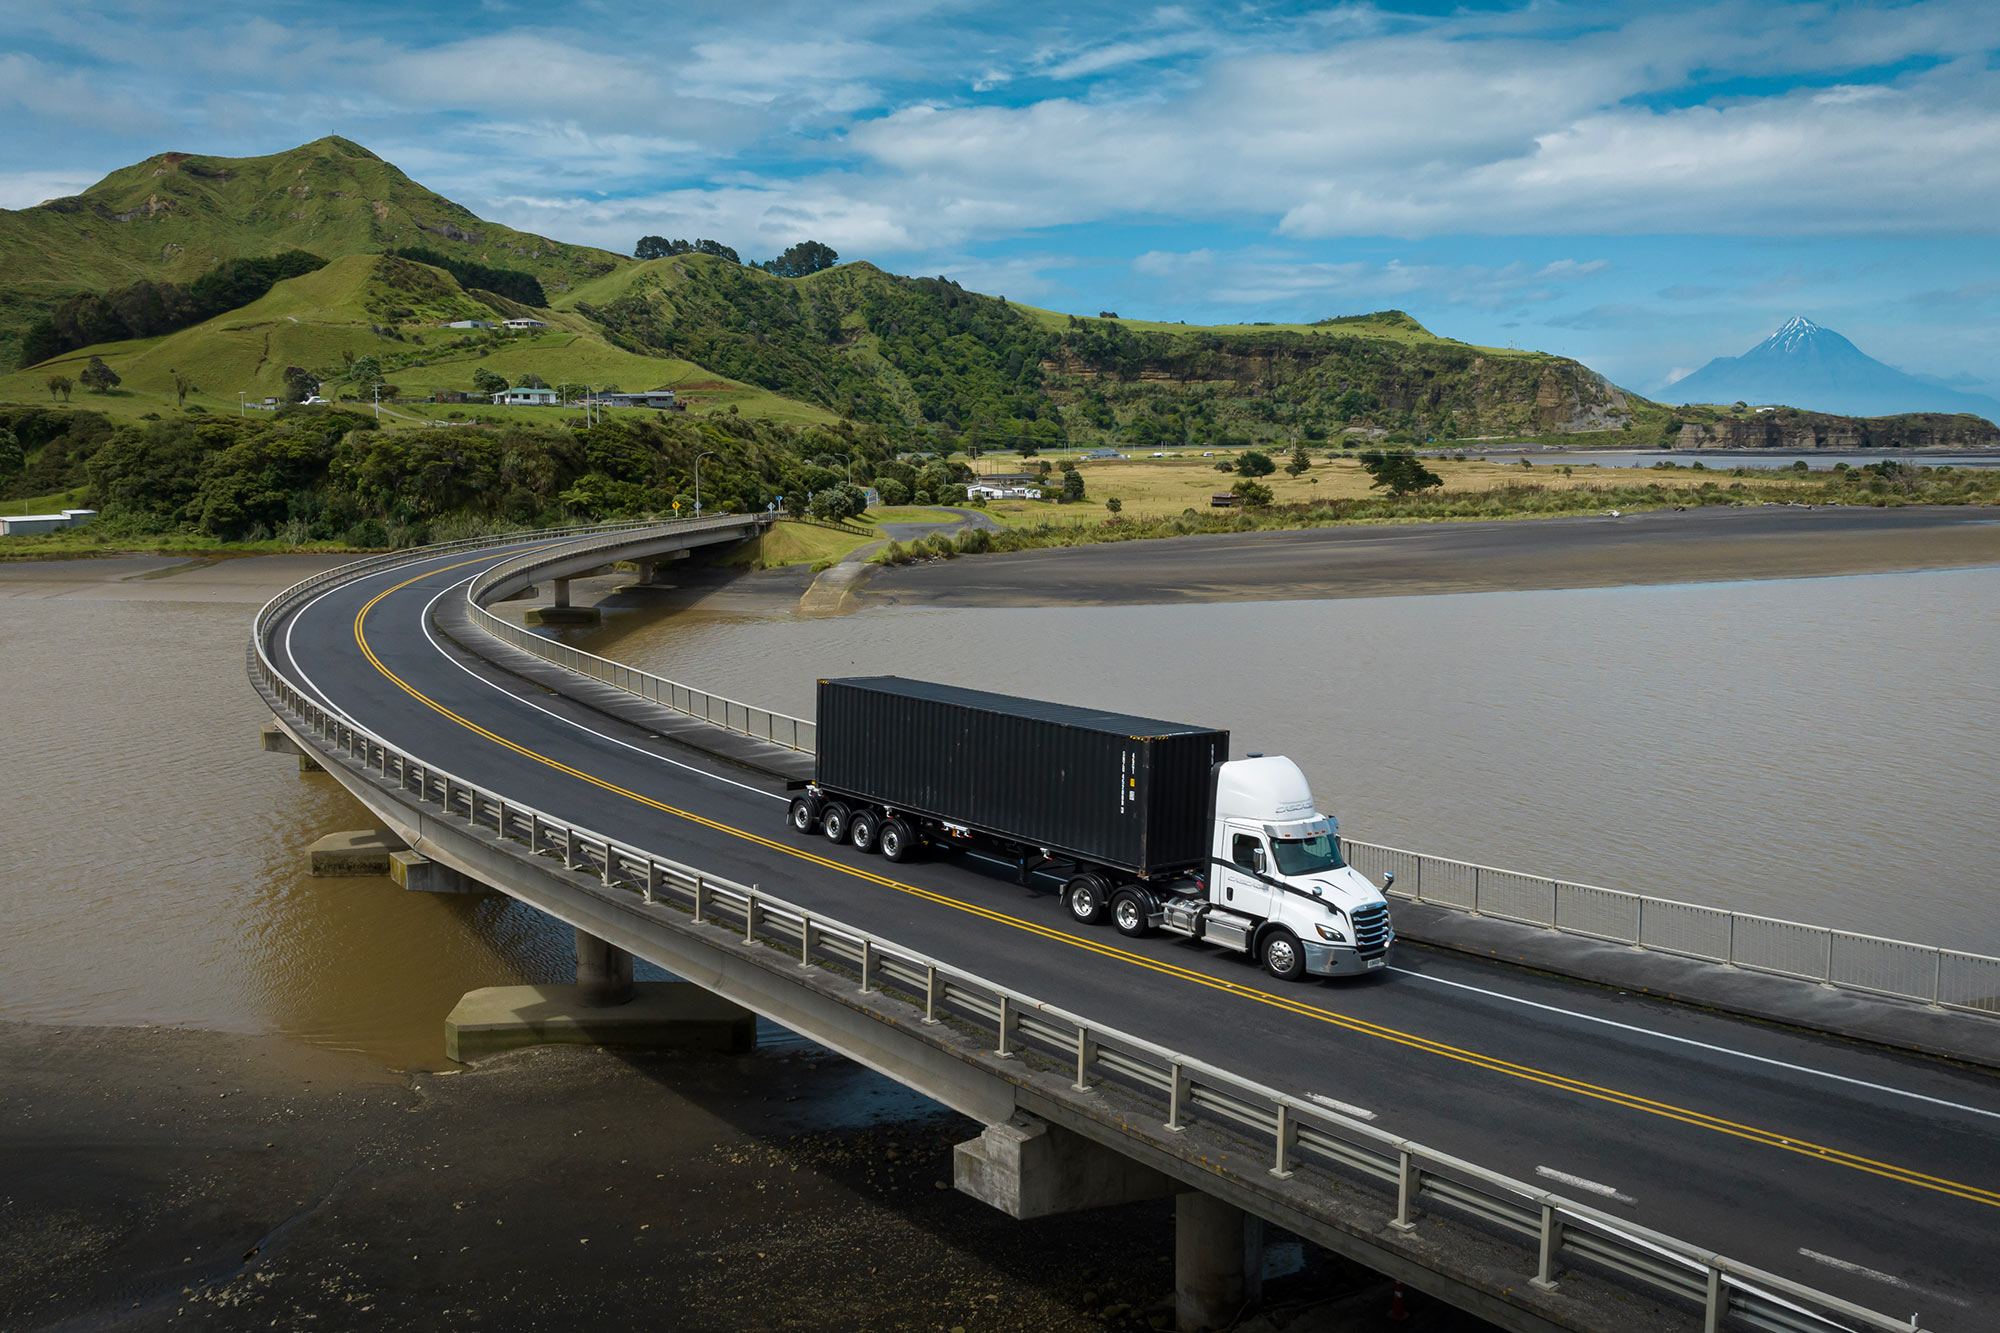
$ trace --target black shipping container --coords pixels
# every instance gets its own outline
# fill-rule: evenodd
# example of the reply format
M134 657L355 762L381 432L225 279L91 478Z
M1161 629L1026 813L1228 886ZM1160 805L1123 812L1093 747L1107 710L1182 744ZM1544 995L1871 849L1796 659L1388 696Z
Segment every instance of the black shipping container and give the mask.
M818 685L817 782L831 792L970 828L987 835L1147 877L1200 865L1209 853L1211 766L1227 759L1229 732L887 676L821 680Z

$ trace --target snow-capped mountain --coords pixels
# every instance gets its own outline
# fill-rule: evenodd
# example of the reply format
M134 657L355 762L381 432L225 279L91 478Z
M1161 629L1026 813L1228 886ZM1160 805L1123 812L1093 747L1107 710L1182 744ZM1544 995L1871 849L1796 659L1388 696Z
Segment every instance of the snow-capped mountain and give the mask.
M1792 318L1760 344L1738 357L1720 357L1662 391L1661 398L1672 402L1779 404L1844 415L1877 416L1914 412L1969 413L2000 421L2000 399L1947 388L1905 373L1865 355L1846 338L1801 316Z

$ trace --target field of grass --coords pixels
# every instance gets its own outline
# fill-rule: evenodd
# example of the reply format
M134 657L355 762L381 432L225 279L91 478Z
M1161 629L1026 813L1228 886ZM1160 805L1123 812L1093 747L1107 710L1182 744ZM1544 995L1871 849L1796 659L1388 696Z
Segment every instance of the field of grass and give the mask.
M1412 345L1456 341L1436 335L1411 319L1359 317L1332 324L1286 323L1262 323L1206 325L1121 318L1111 321L1130 331L1175 334L1211 334L1222 336L1278 332L1288 332L1307 336L1366 337ZM1071 314L1010 302L1042 327L1057 332L1068 328ZM1513 349L1461 344L1489 354L1504 356L1524 356L1537 354ZM1092 319L1096 317L1077 315L1078 319Z
M35 514L57 513L66 508L79 507L85 491L83 487L74 490L21 499L0 501L0 516L13 517Z
M1085 479L1086 499L1066 504L1011 500L990 502L987 513L1006 527L1082 521L1107 517L1106 498L1119 498L1124 517L1163 518L1182 514L1188 508L1207 513L1212 496L1232 491L1240 476L1214 470L1214 459L1182 458L1088 461L1077 465ZM1670 488L1693 488L1727 474L1715 471L1620 469L1573 463L1540 466L1432 459L1426 464L1444 480L1443 490L1459 493L1481 492L1530 483L1551 490L1657 483ZM1281 471L1258 479L1272 490L1275 504L1285 505L1382 496L1359 462L1347 459L1332 463L1315 454L1312 469L1296 479ZM1772 485L1793 485L1790 474L1767 474ZM1060 485L1060 473L1052 473L1048 493Z
M880 538L872 533L847 533L809 523L780 522L761 536L736 547L714 561L719 566L757 570L836 560Z

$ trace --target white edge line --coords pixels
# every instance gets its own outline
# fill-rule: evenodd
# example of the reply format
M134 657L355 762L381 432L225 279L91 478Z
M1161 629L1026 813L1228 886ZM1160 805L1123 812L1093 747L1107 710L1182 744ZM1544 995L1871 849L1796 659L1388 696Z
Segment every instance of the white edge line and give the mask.
M1801 1256L1827 1266L1933 1299L1941 1300L1968 1309L1970 1302L1930 1290L1890 1274L1824 1254L1801 1246L1796 1252Z
M787 804L790 797L753 786L668 757L653 750L618 739L574 719L565 717L526 699L472 670L442 647L432 632L431 612L437 600L465 585L479 575L472 575L442 589L425 604L420 625L427 640L442 658L473 679L505 695L511 700L607 742L667 765Z
M1633 1204L1637 1201L1631 1196L1607 1185L1578 1176L1553 1169L1544 1165L1536 1165L1535 1174L1579 1189L1627 1204Z
M1434 984L1471 992L1536 1009L1745 1060L1984 1117L2000 1120L1999 1112L1842 1075L1652 1029L1625 1023L1402 968L1393 967L1388 970Z

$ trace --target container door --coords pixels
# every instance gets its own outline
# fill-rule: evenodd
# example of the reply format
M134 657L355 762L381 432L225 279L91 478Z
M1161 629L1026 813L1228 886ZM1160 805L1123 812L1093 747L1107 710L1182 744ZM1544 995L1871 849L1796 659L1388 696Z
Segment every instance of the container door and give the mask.
M1273 889L1257 877L1268 874L1269 853L1261 830L1231 826L1228 830L1230 863L1218 869L1222 890L1221 905L1246 914L1267 918L1273 915Z

